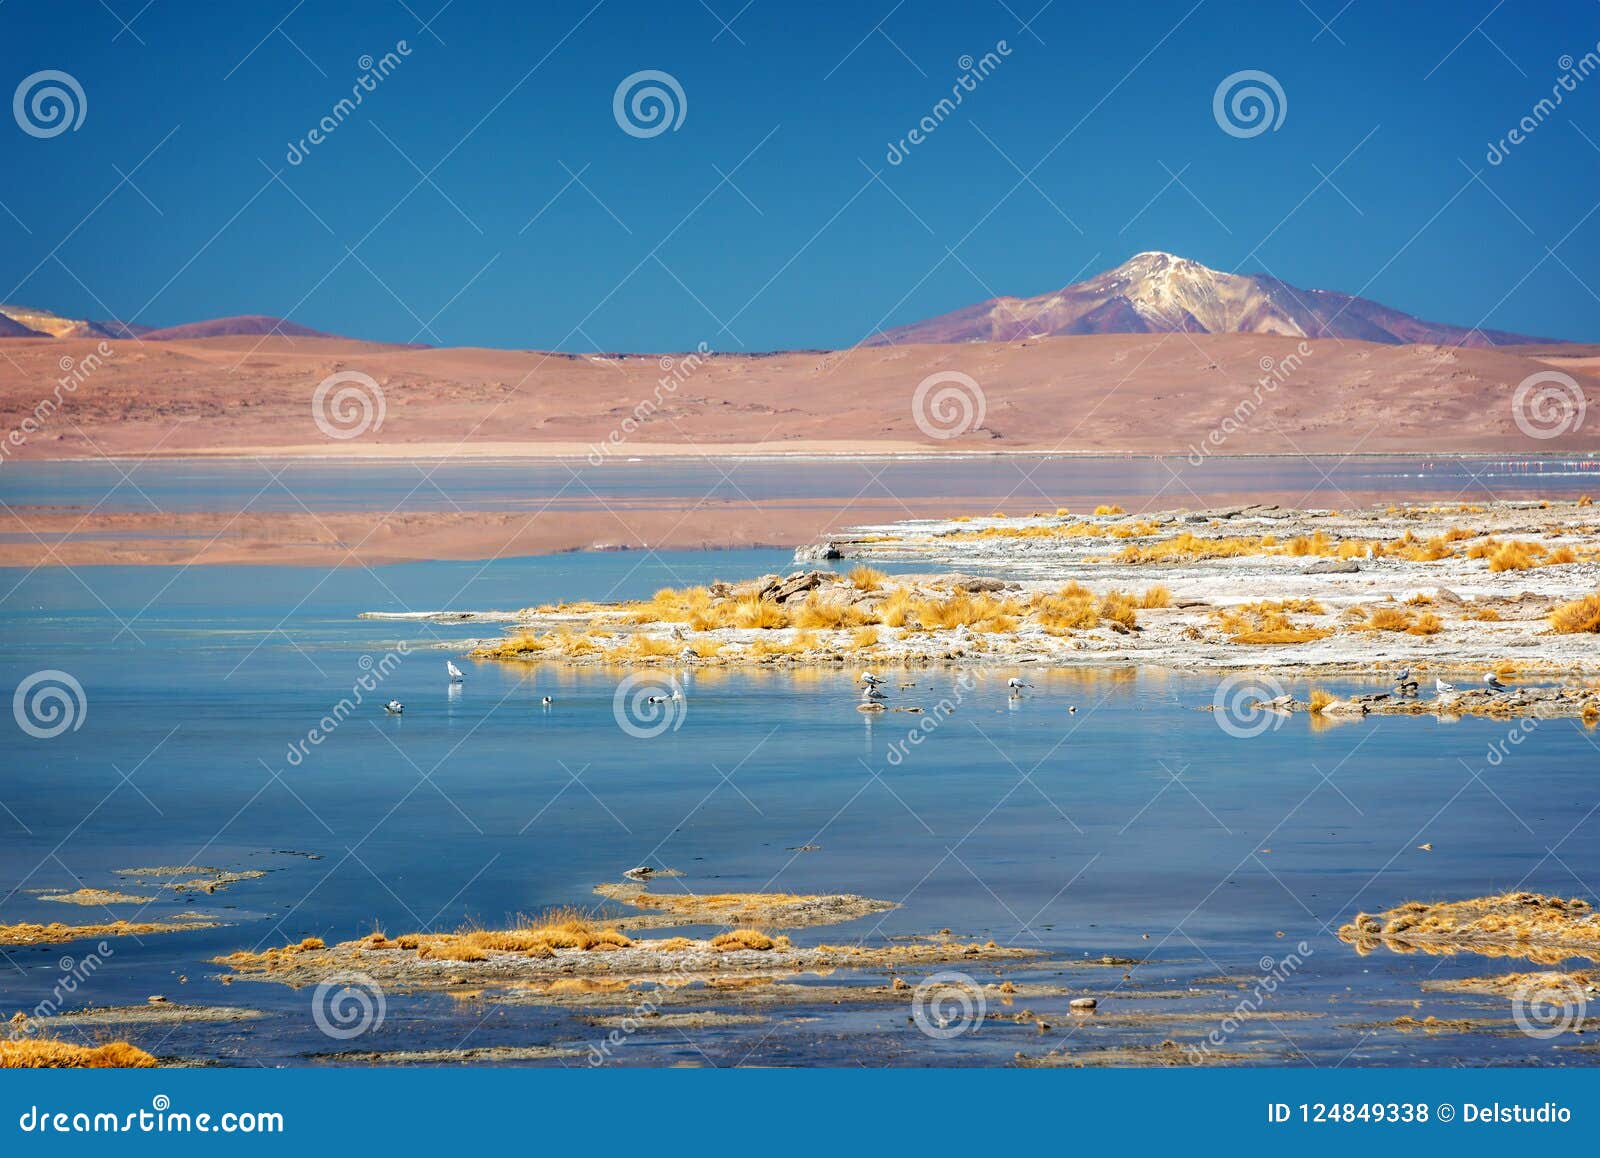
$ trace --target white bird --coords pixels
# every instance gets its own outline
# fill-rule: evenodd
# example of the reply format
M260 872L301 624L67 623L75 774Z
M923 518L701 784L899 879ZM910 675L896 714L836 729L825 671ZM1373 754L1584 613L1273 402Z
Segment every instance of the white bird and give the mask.
M1075 705L1073 706L1069 706L1068 709L1069 714L1076 714L1078 709Z
M869 685L862 690L862 699L865 701L878 701L886 699L886 695L875 686Z
M545 695L542 700L543 706L548 707L553 704L553 698L549 695Z
M446 664L448 674L450 682L455 683L459 683L463 681L463 672L451 661L447 659Z
M1411 672L1409 667L1400 669L1395 675L1394 682L1397 686L1403 685L1410 680Z
M1495 672L1485 672L1483 678L1484 682L1489 690L1497 692L1507 690L1507 686L1500 681Z
M387 714L397 716L403 714L404 706L400 701L392 699L385 704L385 710Z
M671 697L663 695L653 695L648 697L646 702L649 704L663 704L669 701Z
M870 687L875 687L884 681L874 673L867 671L860 675L859 682L867 684Z
M1448 693L1452 693L1457 690L1456 686L1436 677L1435 686L1436 694L1442 695Z
M1019 677L1015 677L1008 678L1007 687L1014 693L1023 688L1031 688L1034 686L1026 682Z

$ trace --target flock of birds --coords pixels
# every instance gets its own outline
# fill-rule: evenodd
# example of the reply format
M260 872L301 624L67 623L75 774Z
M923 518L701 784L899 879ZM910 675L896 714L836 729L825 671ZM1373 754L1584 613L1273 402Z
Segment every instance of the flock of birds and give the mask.
M1395 686L1401 695L1417 695L1418 683L1411 678L1412 674L1410 668L1403 668L1395 674ZM1494 693L1504 692L1511 690L1499 678L1495 671L1483 672L1482 680L1486 689ZM1459 692L1458 686L1436 676L1435 681L1435 695L1441 697Z
M445 662L448 680L451 685L460 685L464 683L464 674L460 668L447 658ZM384 706L385 714L392 716L403 716L405 705L397 699L391 699ZM547 694L542 697L542 705L548 708L554 703L553 698ZM651 702L656 702L653 698Z
M859 681L863 686L861 698L863 705L879 704L888 698L882 689L886 682L872 671L865 671L860 674ZM1013 699L1022 697L1024 689L1032 689L1036 686L1014 675L1007 680L1008 693ZM1069 714L1075 714L1078 708L1074 705L1067 708Z
M862 704L878 704L887 699L887 694L882 690L887 681L873 672L864 670L857 681L862 685ZM1401 695L1417 695L1418 686L1409 667L1395 673L1394 682ZM1006 684L1010 697L1021 697L1025 689L1030 690L1036 686L1016 676L1011 676ZM1510 690L1493 671L1483 673L1483 684L1490 692L1502 692ZM457 685L464 683L464 673L451 660L445 660L447 674L450 684ZM1458 686L1436 677L1435 682L1435 696L1449 695L1458 692ZM681 693L675 688L670 694L648 696L647 703L660 704L683 699ZM404 715L404 704L397 699L391 699L384 706L385 713L392 716ZM549 708L553 703L553 698L547 694L542 697L542 705ZM1077 706L1069 706L1067 710L1073 715L1077 712Z

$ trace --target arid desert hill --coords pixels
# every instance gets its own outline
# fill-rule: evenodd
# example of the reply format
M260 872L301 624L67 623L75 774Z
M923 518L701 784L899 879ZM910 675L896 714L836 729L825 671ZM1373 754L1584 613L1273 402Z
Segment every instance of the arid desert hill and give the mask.
M1187 452L1224 425L1230 432L1215 453L1573 451L1600 448L1600 348L1580 346L1469 348L1296 339L1269 334L1180 334L1051 337L1003 343L885 347L762 355L570 355L483 349L418 349L333 339L224 337L195 341L111 341L95 365L96 342L85 339L12 339L0 361L0 429L15 431L52 395L36 431L7 447L6 459L148 454L584 454L618 434L617 454L886 451ZM1570 374L1587 394L1591 415L1585 426L1548 439L1529 438L1513 421L1512 394L1529 375L1554 369ZM349 439L330 438L313 418L313 392L326 377L347 370L370 376L382 393L383 423ZM934 438L919 427L913 399L924 378L948 370L969 375L982 394L983 422L956 437ZM935 428L962 426L960 414L948 411Z

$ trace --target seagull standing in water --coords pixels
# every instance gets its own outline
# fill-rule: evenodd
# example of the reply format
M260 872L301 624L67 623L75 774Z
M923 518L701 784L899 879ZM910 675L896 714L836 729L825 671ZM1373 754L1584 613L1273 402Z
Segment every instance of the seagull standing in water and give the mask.
M1506 685L1502 683L1494 672L1486 672L1483 677L1483 681L1488 689L1493 692L1500 692L1508 690Z
M1008 679L1007 686L1012 696L1018 696L1024 688L1032 689L1034 685L1029 684L1020 678L1015 676Z
M463 673L453 662L447 659L446 664L448 676L451 683L462 683L464 678Z
M874 673L869 671L864 671L859 678L859 682L865 684L870 688L875 689L884 681Z
M542 701L542 705L547 708L553 704L553 698L549 695L544 695Z
M399 716L403 714L404 706L400 701L392 699L385 704L385 712L390 715L395 716Z
M1436 695L1443 695L1456 692L1458 690L1455 685L1436 677L1435 686Z
M874 685L869 684L862 690L862 698L863 702L873 702L885 700L888 697Z
M1408 666L1399 670L1394 677L1394 682L1396 686L1403 686L1410 680L1411 672Z

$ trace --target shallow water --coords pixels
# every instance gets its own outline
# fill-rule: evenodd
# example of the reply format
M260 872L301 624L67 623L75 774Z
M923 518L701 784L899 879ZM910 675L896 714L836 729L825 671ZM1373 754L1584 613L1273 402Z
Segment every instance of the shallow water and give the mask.
M0 572L0 687L47 668L70 672L86 692L80 726L50 740L10 733L0 783L0 922L111 919L111 913L40 901L35 888L117 887L116 868L191 863L268 872L213 896L151 904L140 916L214 913L231 927L115 941L66 1007L138 1003L156 992L186 1003L248 1005L271 1015L249 1023L129 1032L160 1055L288 1065L331 1050L546 1044L572 1047L576 1066L602 1034L572 1010L393 994L383 1025L353 1042L332 1041L315 1026L312 993L253 983L220 984L212 955L312 936L341 941L380 925L391 934L595 901L591 888L640 862L679 868L693 891L851 892L903 903L887 916L792 934L799 943L868 940L940 930L1048 951L1053 963L1011 974L1100 996L1102 1014L1205 1012L1202 1022L1069 1020L1063 998L1016 1002L1046 1016L1050 1032L1005 1020L944 1040L908 1024L909 1005L788 1007L756 1026L636 1032L612 1055L614 1063L1001 1064L1020 1051L1198 1039L1244 995L1212 986L1183 997L1191 981L1224 975L1249 981L1307 948L1263 1008L1316 1016L1252 1023L1225 1038L1263 1063L1373 1064L1539 1060L1581 1064L1594 1055L1513 1031L1507 1001L1423 995L1422 980L1528 968L1521 961L1357 955L1331 933L1359 909L1521 888L1594 898L1600 867L1596 736L1574 721L1548 721L1492 758L1506 724L1389 717L1316 728L1299 716L1250 739L1226 735L1209 712L1215 678L1148 671L1039 674L1027 699L1008 698L1001 673L979 676L954 713L914 747L905 742L919 716L856 714L852 673L694 673L679 728L645 740L622 731L613 710L618 673L466 663L465 687L448 688L442 662L475 627L357 619L362 610L517 607L563 597L644 596L658 586L783 569L787 553L744 551L404 565L379 568L64 568ZM0 1010L31 1009L96 947L89 943L3 951ZM288 755L365 668L403 640L411 649L378 691L407 704L398 720L368 703L296 764ZM1508 1033L1428 1036L1348 1026L1426 1013L1494 1018ZM916 672L892 702L930 706L953 691L956 673ZM1148 960L1134 970L1073 965L1105 953Z
M1375 496L1472 501L1499 498L1574 496L1600 483L1600 458L1526 460L1488 457L1325 456L1238 458L1034 456L1009 455L977 457L782 459L613 459L596 466L581 460L472 460L379 462L178 460L9 462L0 478L0 497L12 505L73 505L113 512L404 510L408 511L593 509L676 499L746 501L764 504L849 498L964 499L1064 505L1087 498L1158 499L1152 508L1203 505L1224 496L1277 495L1294 505L1345 504Z

